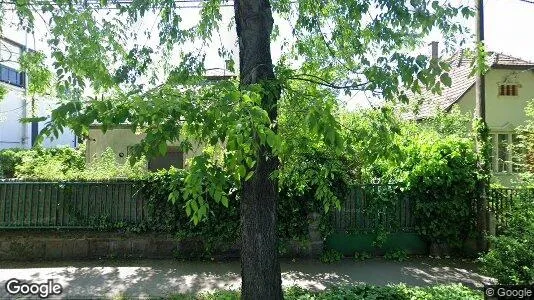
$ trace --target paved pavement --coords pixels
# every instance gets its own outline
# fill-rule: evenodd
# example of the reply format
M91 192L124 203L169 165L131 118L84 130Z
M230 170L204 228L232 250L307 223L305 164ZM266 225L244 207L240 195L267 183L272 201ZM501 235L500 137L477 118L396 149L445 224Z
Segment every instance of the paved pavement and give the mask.
M194 293L219 289L238 289L240 285L240 262L183 262L175 260L139 260L117 261L94 260L96 261L49 262L10 262L0 261L0 299L10 298L5 286L9 279L16 278L26 282L43 283L50 279L62 285L63 291L60 298L88 299L121 295L136 297L163 296L175 293ZM359 262L348 259L332 264L323 264L316 260L282 261L283 283L284 287L298 285L305 288L321 290L333 284L346 284L360 282L379 285L402 283L421 286L438 283L461 283L474 287L480 287L485 283L491 282L490 278L480 275L471 261L463 260L419 258L401 262L397 262L380 259L371 259Z

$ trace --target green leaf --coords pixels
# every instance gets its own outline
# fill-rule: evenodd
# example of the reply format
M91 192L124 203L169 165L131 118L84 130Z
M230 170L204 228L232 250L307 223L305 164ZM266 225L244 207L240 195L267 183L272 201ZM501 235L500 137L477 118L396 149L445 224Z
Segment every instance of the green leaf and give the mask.
M235 64L234 60L230 59L229 59L225 61L226 63L226 68L231 72L235 72Z
M239 165L238 168L238 173L240 177L245 177L246 173L246 169L245 166L241 165Z
M207 209L206 205L203 205L199 207L198 214L198 218L201 219L206 216Z
M166 154L167 150L167 143L165 142L161 142L158 147L159 154L162 156L164 156Z
M229 202L227 197L224 195L221 197L221 203L224 205L222 206L228 207Z
M222 195L221 190L217 189L216 191L215 189L214 197L213 195L215 201L217 202L217 203L221 201L221 199Z
M448 87L450 87L452 84L452 80L448 73L443 73L440 77L440 81L445 85Z
M191 206L188 204L186 204L186 214L187 216L191 216Z

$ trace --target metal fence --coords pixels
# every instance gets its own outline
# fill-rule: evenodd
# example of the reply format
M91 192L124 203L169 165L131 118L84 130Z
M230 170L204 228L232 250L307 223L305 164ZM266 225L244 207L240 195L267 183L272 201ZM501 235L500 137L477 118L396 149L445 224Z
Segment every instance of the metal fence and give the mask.
M103 223L141 223L147 219L146 197L139 191L139 182L123 181L93 182L36 182L2 181L0 185L0 228L94 228ZM415 202L399 189L399 185L380 185L364 185L352 187L341 206L341 210L334 210L332 214L332 222L335 232L373 232L382 229L392 232L415 232L414 208ZM497 233L506 227L508 217L518 201L530 201L534 207L534 189L495 188L489 191L489 208L496 216Z
M413 201L403 193L397 185L392 185L376 184L374 185L365 185L352 187L345 200L342 202L340 210L336 210L333 214L333 221L334 229L339 232L371 232L382 229L392 232L414 232Z
M489 196L488 207L495 217L496 227L496 233L499 234L507 227L510 216L514 209L518 209L520 202L528 204L532 204L534 210L534 188L492 188L489 192Z
M333 220L334 230L338 232L373 232L382 228L392 232L415 232L414 200L401 191L398 185L363 185L353 187L341 205L341 209L333 212ZM506 227L511 213L520 201L524 203L531 203L534 209L534 188L491 188L489 194L488 207L495 217L497 234L501 233Z
M0 182L0 228L88 228L93 227L100 221L104 219L113 223L128 222L140 223L144 216L144 200L138 191L136 183L115 181L105 182L23 182Z

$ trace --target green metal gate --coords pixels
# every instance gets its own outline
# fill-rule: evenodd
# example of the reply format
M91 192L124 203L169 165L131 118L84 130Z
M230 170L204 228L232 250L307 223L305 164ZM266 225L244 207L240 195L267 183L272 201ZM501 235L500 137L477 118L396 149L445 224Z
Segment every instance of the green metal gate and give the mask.
M341 209L333 212L332 217L334 232L326 239L326 247L340 252L347 256L352 255L356 252L383 253L388 251L403 250L410 254L423 254L427 252L427 245L415 231L413 213L413 201L404 194L397 185L364 185L353 187L342 204Z

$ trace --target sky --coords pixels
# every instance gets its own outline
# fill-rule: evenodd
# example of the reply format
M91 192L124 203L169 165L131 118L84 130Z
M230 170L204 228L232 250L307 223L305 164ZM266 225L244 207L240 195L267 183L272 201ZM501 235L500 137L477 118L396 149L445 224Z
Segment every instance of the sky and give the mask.
M485 41L488 49L495 51L500 52L528 60L534 61L534 4L531 4L517 0L485 0Z
M520 0L485 0L485 41L488 50L500 52L524 59L534 61L534 36L533 32L534 18L534 5ZM236 35L233 29L222 29L220 41L228 48L233 49L237 55ZM217 56L217 47L209 47L206 62L206 68L224 68L224 62ZM369 103L366 96L360 93L352 97L344 99L347 103L348 110L361 106L368 107ZM44 33L37 30L35 36L27 36L28 46L39 50L45 50L46 44L39 39ZM185 23L194 24L198 19L198 9L190 8L184 10L183 18ZM430 55L430 46L426 46L430 41L437 40L443 42L440 34L436 32L430 35L427 39L424 47L418 50L419 53ZM26 35L4 27L4 34L14 40L25 43ZM138 24L139 28L153 28L155 19L150 16ZM281 42L272 44L272 54L275 61L280 55ZM222 12L224 19L229 19L233 13L233 7L223 7ZM290 29L280 19L275 19L275 23L281 23L280 31L282 34ZM474 33L475 27L475 19L473 18L465 23ZM440 54L445 56L450 55L441 47ZM455 0L473 4L475 0ZM146 43L156 43L154 39Z

